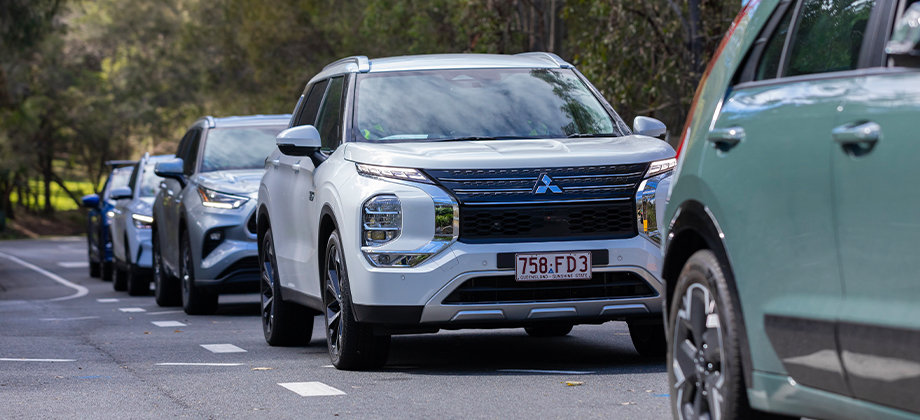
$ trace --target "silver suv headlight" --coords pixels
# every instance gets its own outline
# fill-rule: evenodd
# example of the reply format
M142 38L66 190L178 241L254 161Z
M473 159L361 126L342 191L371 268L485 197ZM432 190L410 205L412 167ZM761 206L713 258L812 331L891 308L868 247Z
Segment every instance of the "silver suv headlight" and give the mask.
M673 174L673 170L676 166L676 158L662 160L651 163L645 177L639 185L638 191L636 197L636 205L639 234L645 237L657 245L661 246L661 232L659 228L657 217L658 210L657 199L658 185ZM667 190L662 192L666 194Z
M204 206L207 207L223 209L237 209L247 202L249 198L220 192L199 186L197 190Z
M434 234L432 239L424 245L416 249L404 251L378 249L379 246L396 239L400 235L398 230L391 239L375 230L368 229L369 215L373 215L375 223L370 225L384 227L376 217L379 214L384 213L383 209L387 207L386 213L396 213L392 210L398 207L399 200L395 196L387 195L376 196L366 202L364 210L364 226L362 234L364 244L362 251L370 263L375 267L398 268L407 268L416 266L445 250L451 244L456 241L459 233L459 210L458 203L451 197L445 194L439 195L435 194L432 198L434 202ZM392 221L396 214L387 214L388 221ZM401 229L401 211L398 215ZM384 242L375 242L375 237ZM382 202L387 204L381 207ZM386 232L395 232L388 229Z
M366 201L363 207L363 216L362 231L363 245L373 247L380 246L393 241L399 236L402 226L402 217L401 204L398 198L393 195L378 195Z
M134 213L132 216L134 226L138 229L150 229L154 219L152 216L150 216Z

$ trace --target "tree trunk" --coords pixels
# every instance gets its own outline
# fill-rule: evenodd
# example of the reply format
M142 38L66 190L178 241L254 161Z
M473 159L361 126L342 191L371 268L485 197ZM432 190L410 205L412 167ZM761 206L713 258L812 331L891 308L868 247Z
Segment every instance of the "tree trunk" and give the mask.
M51 183L53 182L53 170L52 166L53 160L51 153L47 153L47 155L42 157L42 172L45 202L43 211L45 214L49 214L53 213L54 209L52 205Z
M701 0L688 0L688 4L690 21L690 43L693 77L696 82L701 76L702 70L701 61L703 42L702 44L701 24L702 20L700 6Z

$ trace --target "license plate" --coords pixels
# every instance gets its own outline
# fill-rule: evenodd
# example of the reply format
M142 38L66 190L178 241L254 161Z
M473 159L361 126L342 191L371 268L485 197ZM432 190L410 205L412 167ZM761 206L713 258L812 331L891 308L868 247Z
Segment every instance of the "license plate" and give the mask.
M515 254L515 275L516 281L570 280L577 279L590 279L592 275L592 257L591 252L586 251L582 252L543 253L531 254Z

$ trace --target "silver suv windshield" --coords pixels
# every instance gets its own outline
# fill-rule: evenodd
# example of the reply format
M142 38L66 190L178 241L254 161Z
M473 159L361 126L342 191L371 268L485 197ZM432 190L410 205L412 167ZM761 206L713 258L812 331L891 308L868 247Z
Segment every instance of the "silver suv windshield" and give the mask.
M156 175L154 170L155 166L154 162L149 164L145 165L140 182L140 186L139 197L155 197L159 189L159 185L163 178Z
M275 136L287 127L281 126L272 127L255 127L221 128L211 129L207 136L201 168L201 172L238 169L260 169L264 168L266 158L276 147Z
M488 140L615 136L623 135L612 117L572 70L564 69L474 69L407 71L357 74L354 129L357 141L370 142L444 141L457 140Z

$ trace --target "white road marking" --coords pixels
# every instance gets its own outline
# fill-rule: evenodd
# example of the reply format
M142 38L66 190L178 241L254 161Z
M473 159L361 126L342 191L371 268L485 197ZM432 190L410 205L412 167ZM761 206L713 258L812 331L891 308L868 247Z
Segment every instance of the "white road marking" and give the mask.
M146 312L146 310L142 308L133 307L129 307L127 308L119 308L120 312L131 313L142 312Z
M73 288L77 291L72 295L56 298L44 300L42 301L51 302L67 300L82 297L88 294L88 290L86 287L75 284L57 275L32 264L22 260L14 256L1 252L0 253L0 257L10 260L39 273L67 287Z
M293 383L279 383L277 384L304 397L311 396L323 396L346 395L346 393L342 391L327 385L320 382L295 382Z
M62 267L65 268L85 268L89 266L89 263L85 261L79 261L77 262L58 262L57 265Z
M182 310L172 310L168 311L150 312L148 312L147 315L154 315L169 314L180 313L184 313L184 311Z
M152 321L153 324L159 327L179 327L186 326L188 325L181 322L175 321Z
M499 369L498 372L519 373L526 373L549 374L559 374L574 375L593 374L593 371L577 371L555 370L541 370L519 369Z
M80 320L95 319L100 318L97 316L88 316L84 317L62 318L44 318L39 320L46 321L73 321Z
M214 353L226 353L247 352L243 349L231 344L203 344L200 346Z
M42 359L10 358L0 358L0 361L6 361L29 362L74 362L74 359Z
M157 366L242 366L244 363L156 363Z
M101 299L96 299L97 302L102 303L112 303L117 302L120 300L117 298L99 298Z

